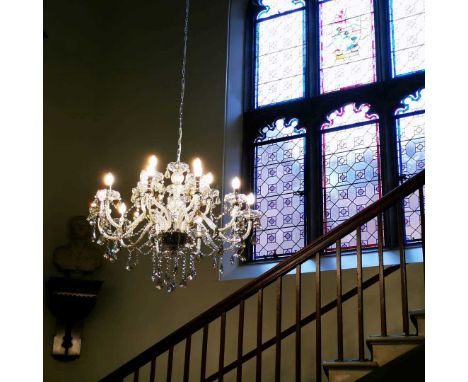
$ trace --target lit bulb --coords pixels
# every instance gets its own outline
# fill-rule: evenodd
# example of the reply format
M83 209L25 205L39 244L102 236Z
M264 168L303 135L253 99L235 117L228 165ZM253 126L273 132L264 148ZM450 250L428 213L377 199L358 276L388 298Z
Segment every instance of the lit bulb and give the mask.
M145 183L148 181L148 172L146 170L142 170L140 173L140 181L141 181Z
M193 166L193 172L196 177L201 177L203 173L202 170L202 164L200 159L198 158L194 159L194 160L192 164Z
M154 168L156 168L158 161L157 157L155 155L151 155L148 162L148 166Z
M93 201L92 203L91 201L90 207L93 208L97 207L97 204Z
M254 197L253 193L249 193L246 198L247 200L247 204L249 205L253 205L255 202L255 195Z
M125 203L122 202L122 204L121 202L118 208L119 213L123 216L126 211L126 207Z
M111 187L112 186L114 182L114 178L113 174L109 172L104 177L104 184L109 187Z
M148 176L155 176L156 172L156 168L157 164L158 161L156 156L155 155L151 155L148 161L148 165L146 169L146 172Z
M234 190L235 191L239 189L240 187L240 179L238 177L234 177L236 178L233 178L232 183L231 183Z
M208 185L209 183L209 185L213 183L214 178L212 173L210 172L208 172L205 176L205 180Z

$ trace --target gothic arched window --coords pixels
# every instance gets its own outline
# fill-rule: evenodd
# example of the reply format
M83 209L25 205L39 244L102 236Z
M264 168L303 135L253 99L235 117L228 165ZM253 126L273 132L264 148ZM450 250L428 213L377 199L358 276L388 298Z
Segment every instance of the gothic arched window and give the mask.
M357 106L352 102L340 108L328 115L327 120L321 127L322 131L322 187L324 212L323 219L324 233L335 227L351 217L381 197L380 170L380 148L378 115L369 113L370 105L364 104ZM375 221L371 221L362 226L362 243L363 247L376 245L377 241L377 230ZM355 247L356 243L354 234L342 239L342 247Z
M256 244L254 250L254 259L270 259L292 254L303 247L305 243L304 188L304 176L305 130L299 127L297 118L291 120L279 119L269 126L261 129L259 137L255 140L254 179L254 186L257 198L256 207L262 212L261 229L256 230Z
M306 47L305 28L305 1L299 0L263 0L264 7L257 15L255 25L256 68L255 73L255 106L258 107L303 97L305 89L305 51Z
M251 178L248 187L256 193L259 208L263 213L262 228L256 231L257 244L251 247L250 260L273 259L291 254L372 203L386 193L398 186L403 175L412 175L419 162L421 153L411 156L408 150L413 147L419 149L418 136L407 138L410 130L423 119L423 109L415 109L417 101L422 98L425 79L424 66L424 0L245 0L248 5L245 40L243 139L243 158L244 178ZM406 240L417 245L419 228L413 222L419 215L419 209L410 202L411 211L405 208ZM395 211L384 214L384 245L392 248L396 243ZM373 247L376 243L375 222L371 221L362 229L363 246ZM341 242L351 251L357 243L351 235ZM301 153L286 159L285 154L291 148ZM292 197L290 207L284 203Z

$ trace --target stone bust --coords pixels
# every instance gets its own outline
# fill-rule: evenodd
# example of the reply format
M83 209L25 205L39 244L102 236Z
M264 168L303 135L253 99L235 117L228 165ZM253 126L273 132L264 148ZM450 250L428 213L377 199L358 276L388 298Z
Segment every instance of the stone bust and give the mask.
M53 256L53 261L59 270L68 273L77 271L86 272L92 272L101 267L102 263L103 248L99 246L91 241L91 228L85 216L75 216L70 219L69 226L70 240L68 244L55 248Z

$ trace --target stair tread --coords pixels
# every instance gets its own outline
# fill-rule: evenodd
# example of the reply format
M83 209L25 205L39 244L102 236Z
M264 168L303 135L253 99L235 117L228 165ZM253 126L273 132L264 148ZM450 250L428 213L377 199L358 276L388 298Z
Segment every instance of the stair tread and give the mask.
M379 367L377 363L373 361L346 360L340 361L333 360L331 361L324 361L322 362L322 366L326 368L355 368L359 369L366 368L374 368Z
M426 309L423 308L419 309L413 310L409 312L410 316L415 317L424 317L425 315L425 310Z
M404 335L391 335L389 336L371 336L366 339L366 344L408 344L421 343L425 341L425 336L413 335L406 336Z

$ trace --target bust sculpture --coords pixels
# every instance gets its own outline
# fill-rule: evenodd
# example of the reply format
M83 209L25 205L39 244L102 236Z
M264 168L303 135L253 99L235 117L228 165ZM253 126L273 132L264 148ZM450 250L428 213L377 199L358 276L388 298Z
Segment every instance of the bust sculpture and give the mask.
M77 271L84 272L92 272L102 266L102 261L103 249L99 246L91 241L91 228L85 216L76 216L71 218L69 223L70 235L70 240L68 244L55 248L53 256L53 261L57 268L65 273L69 273Z

